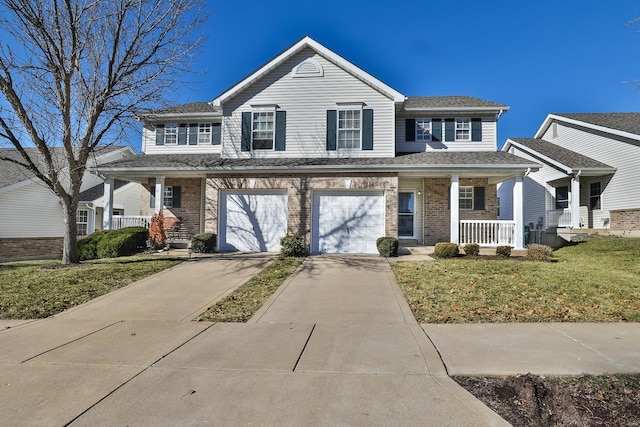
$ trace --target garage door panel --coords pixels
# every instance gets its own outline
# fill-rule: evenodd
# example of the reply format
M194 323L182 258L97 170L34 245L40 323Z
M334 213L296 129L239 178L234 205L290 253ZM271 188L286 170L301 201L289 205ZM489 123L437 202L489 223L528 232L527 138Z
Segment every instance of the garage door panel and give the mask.
M384 196L382 192L369 193L361 192L317 192L313 197L312 252L335 253L377 253L375 242L378 237L384 235Z
M280 250L280 240L287 232L287 196L285 192L251 194L243 192L226 192L221 195L220 209L221 213L220 238L220 250L231 251L271 252Z

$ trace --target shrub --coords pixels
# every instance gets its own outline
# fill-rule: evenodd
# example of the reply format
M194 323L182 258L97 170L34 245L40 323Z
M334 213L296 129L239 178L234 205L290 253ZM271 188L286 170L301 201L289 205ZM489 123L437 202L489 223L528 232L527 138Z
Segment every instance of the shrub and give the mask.
M386 257L398 257L398 251L399 243L397 238L393 237L381 237L376 240L377 249L380 255Z
M480 249L480 248L479 244L475 243L467 243L463 248L465 254L470 255L479 255Z
M549 261L553 253L553 249L549 246L540 244L534 244L536 243L527 245L526 255L527 259L534 261L542 261L544 262Z
M303 257L307 256L307 249L305 243L304 238L297 233L293 234L288 234L280 240L281 249L280 253L282 257Z
M213 233L201 233L193 236L191 242L191 248L194 253L209 253L214 252L217 241L217 235Z
M146 242L149 237L149 230L144 227L137 226L135 227L128 227L120 229L106 232L108 233L112 232L119 235L126 235L130 237L133 241L136 248L146 248Z
M164 225L164 217L161 211L160 213L156 214L155 213L151 219L151 222L149 230L149 237L151 241L152 246L156 249L161 249L165 248L167 239L165 230Z
M501 245L503 246L498 246L496 249L496 255L507 257L508 257L511 255L511 251L512 247L507 245Z
M97 246L102 237L108 231L96 231L88 236L77 241L77 249L79 258L81 261L88 260L96 259L98 257L97 252Z
M459 250L458 246L454 243L446 242L440 242L435 245L434 254L438 258L451 258L456 256L459 254Z

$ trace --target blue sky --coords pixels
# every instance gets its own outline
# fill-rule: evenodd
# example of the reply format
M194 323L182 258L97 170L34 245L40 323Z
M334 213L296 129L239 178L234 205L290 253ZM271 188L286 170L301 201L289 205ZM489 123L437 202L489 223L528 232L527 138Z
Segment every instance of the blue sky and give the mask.
M509 105L511 109L499 121L499 145L508 137L532 137L548 112L585 112L640 111L640 77L640 25L626 26L630 21L640 16L640 3L619 0L601 1L554 0L520 1L511 0L438 2L432 1L343 1L328 0L317 2L209 0L211 18L204 31L208 38L193 69L204 73L188 79L196 82L176 89L176 102L209 101L304 36L308 35L407 96L452 95L469 95Z

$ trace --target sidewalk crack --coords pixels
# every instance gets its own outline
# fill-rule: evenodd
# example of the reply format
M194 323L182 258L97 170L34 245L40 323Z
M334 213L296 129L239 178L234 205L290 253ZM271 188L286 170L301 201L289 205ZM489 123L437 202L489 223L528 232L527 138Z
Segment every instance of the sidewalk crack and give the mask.
M316 324L314 324L304 345L296 361L292 370L292 372L295 372L298 365L304 353L314 331L316 326Z

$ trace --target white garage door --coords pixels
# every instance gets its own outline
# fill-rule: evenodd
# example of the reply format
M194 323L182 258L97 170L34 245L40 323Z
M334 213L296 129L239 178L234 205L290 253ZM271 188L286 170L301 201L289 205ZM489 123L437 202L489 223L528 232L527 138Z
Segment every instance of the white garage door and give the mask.
M221 192L220 200L219 251L276 252L280 250L280 239L287 234L287 191L268 191L263 192L234 190Z
M346 191L344 192L316 192L313 197L312 228L312 243L311 251L315 253L377 253L376 242L377 238L384 236L385 209L384 196L382 192L364 192Z

